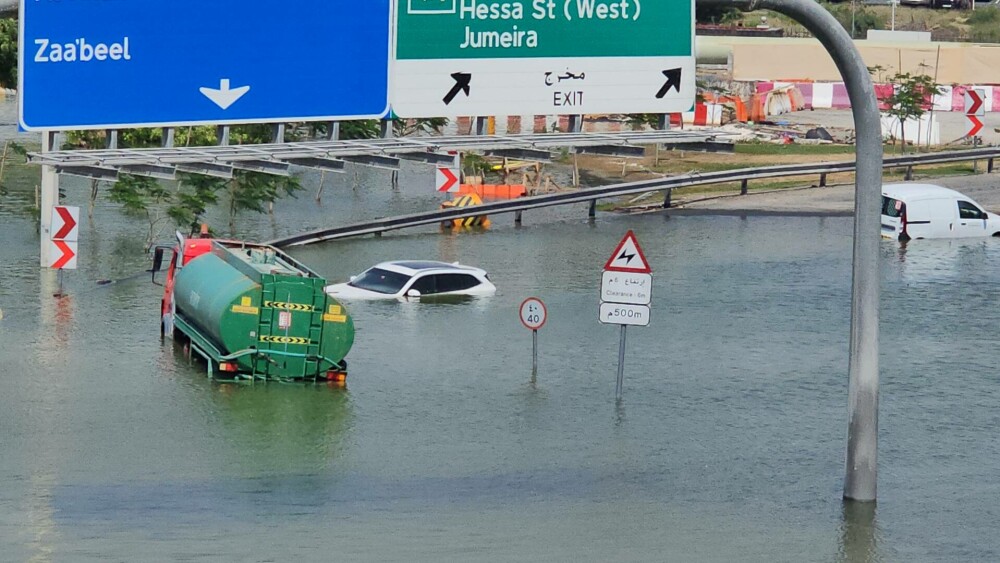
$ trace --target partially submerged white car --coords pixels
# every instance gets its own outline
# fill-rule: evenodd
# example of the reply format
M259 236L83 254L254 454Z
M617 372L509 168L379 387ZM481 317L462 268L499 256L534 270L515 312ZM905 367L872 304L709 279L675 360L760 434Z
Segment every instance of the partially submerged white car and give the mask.
M325 286L326 293L338 299L397 299L418 298L423 296L454 295L490 295L496 292L496 288L490 280L486 271L478 268L458 264L433 261L392 261L378 264L356 276L352 276L349 282Z
M1000 216L990 213L970 198L956 191L934 184L899 183L884 185L882 189L881 212L881 233L884 238L903 240L929 238L950 238L1000 236Z

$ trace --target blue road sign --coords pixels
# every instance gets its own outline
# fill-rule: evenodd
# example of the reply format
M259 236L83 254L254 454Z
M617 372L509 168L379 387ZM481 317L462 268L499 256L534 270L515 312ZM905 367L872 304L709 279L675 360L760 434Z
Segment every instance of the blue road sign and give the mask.
M388 112L390 0L114 0L22 0L20 10L19 121L25 130L53 129L58 130L334 119L377 118Z

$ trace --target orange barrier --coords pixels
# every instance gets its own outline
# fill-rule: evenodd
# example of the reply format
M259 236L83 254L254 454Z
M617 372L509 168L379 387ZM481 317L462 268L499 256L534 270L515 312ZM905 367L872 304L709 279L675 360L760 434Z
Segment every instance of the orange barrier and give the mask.
M484 198L511 199L525 196L527 194L525 185L483 185L461 184L458 193L462 195L471 194L475 194Z
M745 123L748 119L748 111L744 102L740 97L729 95L717 95L714 93L706 92L701 95L705 102L712 102L727 105L732 105L735 111L737 121Z

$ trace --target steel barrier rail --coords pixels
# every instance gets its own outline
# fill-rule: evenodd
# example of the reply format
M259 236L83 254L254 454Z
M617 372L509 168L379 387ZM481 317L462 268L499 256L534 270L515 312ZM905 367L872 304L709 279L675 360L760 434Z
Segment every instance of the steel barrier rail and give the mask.
M598 200L639 194L647 192L733 182L742 182L780 177L851 172L855 170L855 161L796 164L692 174L591 188L583 188L577 191L526 197L505 201L487 203L471 208L453 208L371 220L343 226L316 230L273 240L268 243L278 247L295 246L438 223L446 220L473 215L508 213L566 204L594 202ZM986 148L886 158L883 163L883 168L939 164L976 160L988 160L991 172L993 159L1000 158L1000 147Z

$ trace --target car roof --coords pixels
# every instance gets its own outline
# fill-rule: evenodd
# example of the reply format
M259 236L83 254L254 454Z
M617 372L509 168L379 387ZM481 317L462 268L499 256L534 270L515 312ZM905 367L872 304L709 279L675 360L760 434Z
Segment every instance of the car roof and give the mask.
M390 261L377 264L373 267L410 275L414 275L418 273L433 270L472 273L480 273L485 274L485 271L478 268L462 265L458 263L448 263L439 261L423 260L402 260L398 261Z
M928 199L953 198L969 199L968 197L954 190L937 185L932 184L910 183L883 184L882 195L905 201L914 201Z

